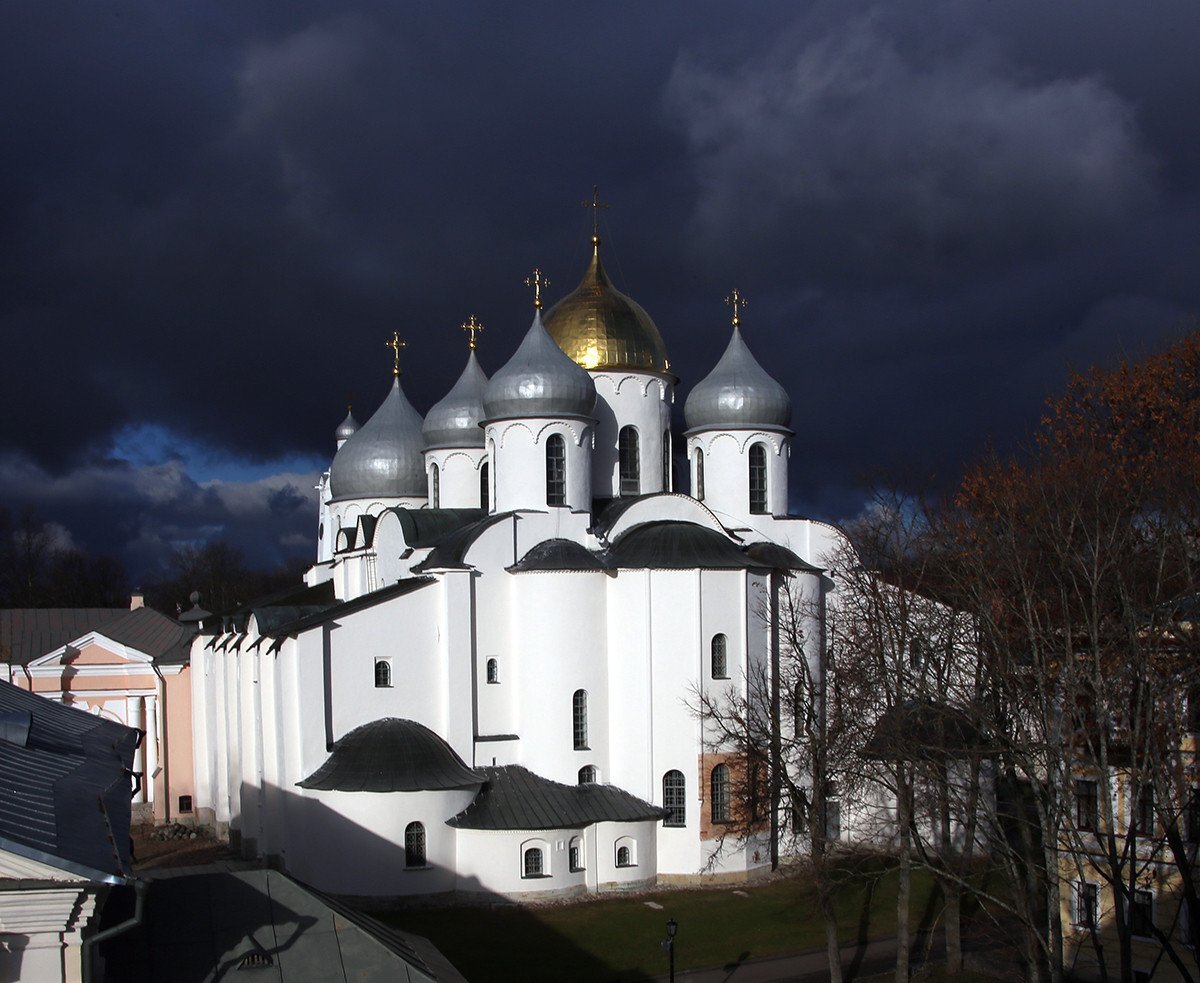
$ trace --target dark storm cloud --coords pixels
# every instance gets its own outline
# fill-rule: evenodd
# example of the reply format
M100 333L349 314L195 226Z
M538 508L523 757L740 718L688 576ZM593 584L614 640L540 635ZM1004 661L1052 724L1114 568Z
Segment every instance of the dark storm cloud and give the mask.
M466 357L458 325L473 311L487 323L480 360L492 372L509 356L531 316L521 279L535 263L551 274L553 299L581 276L591 230L579 200L601 184L608 269L660 324L685 396L723 349L729 331L720 300L735 282L751 295L747 340L796 398L798 506L835 518L858 508L857 476L895 467L949 476L991 436L1003 445L1019 439L1065 371L1171 339L1199 306L1200 140L1191 103L1200 75L1191 47L1200 19L1193 5L973 3L691 5L614 4L598 12L566 5L409 5L340 2L167 4L145 3L10 5L0 40L6 143L0 162L0 323L7 361L0 489L14 505L31 500L84 548L122 549L135 565L151 564L174 544L223 535L258 557L311 546L316 516L306 464L274 478L233 478L249 462L327 459L347 400L364 421L388 389L385 339L396 328L408 339L403 385L421 411L446 392ZM162 461L129 458L128 434L150 426L162 434ZM230 461L225 481L199 479L195 448Z

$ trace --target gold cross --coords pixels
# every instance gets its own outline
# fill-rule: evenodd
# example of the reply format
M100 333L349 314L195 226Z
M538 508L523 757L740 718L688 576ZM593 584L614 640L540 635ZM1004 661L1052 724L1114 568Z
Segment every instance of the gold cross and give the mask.
M532 274L525 279L525 285L530 286L534 288L534 308L540 311L543 307L541 299L541 288L550 286L550 281L542 275L540 269L535 268Z
M393 350L393 377L398 378L401 373L399 365L399 355L400 349L407 347L406 342L399 339L398 332L394 331L392 339L384 344Z
M745 297L740 294L737 288L734 288L730 296L725 297L725 303L732 306L732 326L736 328L740 326L740 312L744 310L748 303Z
M593 196L591 201L584 200L580 203L585 207L589 207L593 209L593 240L599 240L599 213L601 209L606 209L609 207L608 203L603 203L599 201L598 192L598 186L593 185Z
M484 330L484 325L476 320L476 316L471 314L468 321L461 325L461 329L469 333L469 350L476 350L476 335Z

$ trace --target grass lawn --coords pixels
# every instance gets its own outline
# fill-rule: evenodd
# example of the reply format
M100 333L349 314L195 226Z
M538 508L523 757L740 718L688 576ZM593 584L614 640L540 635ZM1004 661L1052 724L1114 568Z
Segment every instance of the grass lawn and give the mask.
M430 938L469 980L594 983L638 980L667 972L667 958L660 946L668 917L679 923L676 945L676 970L727 965L744 960L824 948L824 930L811 884L799 877L718 889L664 891L634 896L614 896L539 907L467 907L403 910L382 919ZM843 946L865 937L877 938L895 931L895 877L875 866L863 874L847 875L838 892L837 908ZM914 873L912 915L914 925L935 915L939 906L928 874ZM648 900L662 906L661 911L647 906Z

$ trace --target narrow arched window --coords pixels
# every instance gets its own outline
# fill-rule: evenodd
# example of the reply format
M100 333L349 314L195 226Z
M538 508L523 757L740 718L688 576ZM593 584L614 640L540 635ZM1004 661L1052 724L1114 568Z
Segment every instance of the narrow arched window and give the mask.
M630 847L622 846L617 849L616 858L616 867L628 867L632 866Z
M480 467L480 508L486 510L490 510L490 495L489 464L485 460Z
M715 679L721 679L728 678L727 653L727 639L725 634L719 632L711 639L711 676Z
M634 426L625 426L619 431L618 440L619 480L619 495L624 496L637 496L640 491L639 434Z
M702 449L697 448L695 452L695 480L694 497L699 501L703 501L705 497L704 456Z
M762 443L756 443L751 446L749 454L749 508L751 513L762 514L767 512L767 472L766 449Z
M498 675L498 662L496 658L489 658L486 663L486 679L488 684L494 684L499 682Z
M662 487L664 492L670 492L672 489L671 472L671 438L670 431L665 431L663 435L662 476Z
M576 691L573 696L573 746L575 750L588 750L587 699L587 692L581 689Z
M431 466L430 477L430 506L435 509L440 507L440 469L436 463Z
M713 768L710 778L710 801L711 821L715 823L722 822L728 822L730 817L730 785L729 770L727 766L722 763Z
M523 876L527 878L542 877L544 868L543 861L543 854L541 849L536 847L532 847L524 850L523 861Z
M426 866L426 838L424 826L419 822L412 822L405 827L405 867L422 867Z
M663 826L681 827L686 825L686 786L684 774L677 770L672 770L665 773L663 780L663 806L666 812L663 821Z
M557 506L564 505L566 496L566 462L565 441L561 435L553 434L546 439L546 505Z
M579 769L578 776L578 784L593 784L597 782L597 770L595 766L591 765L587 765Z
M389 661L385 659L377 659L374 666L375 680L375 688L388 688L392 686L391 675L391 666Z
M583 870L582 841L581 837L575 837L570 841L569 848L569 871L576 872Z

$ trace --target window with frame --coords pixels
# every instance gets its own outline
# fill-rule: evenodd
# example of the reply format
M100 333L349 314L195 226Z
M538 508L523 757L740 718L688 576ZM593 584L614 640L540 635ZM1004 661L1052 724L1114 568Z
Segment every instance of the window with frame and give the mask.
M376 688L390 688L392 685L391 665L389 660L385 659L376 659L374 665L374 683Z
M431 466L430 475L430 501L431 507L436 509L440 507L440 469L436 463Z
M727 653L727 639L725 634L719 633L712 637L710 648L710 666L712 679L723 679L728 678Z
M1091 930L1098 927L1099 903L1099 888L1096 883L1086 882L1075 882L1073 886L1074 898L1073 922L1076 927Z
M544 876L544 860L542 848L537 847L529 847L523 853L523 878L536 878Z
M766 447L761 443L756 443L751 446L749 453L749 509L752 514L765 514L768 510L767 483L767 466Z
M192 813L193 808L191 795L180 795L178 798L178 812L182 814Z
M1076 828L1081 831L1097 831L1099 824L1099 803L1097 783L1093 780L1077 779L1075 783L1075 810Z
M479 473L480 477L480 508L486 511L490 509L490 471L488 462L486 460L481 464Z
M724 764L718 764L712 770L710 777L710 814L712 823L724 823L730 821L730 779L729 768Z
M496 684L499 682L498 673L498 660L495 658L488 658L486 664L486 680L488 684Z
M639 434L634 426L625 426L619 431L618 440L619 495L624 496L636 496L640 494Z
M697 501L704 501L705 495L704 454L702 448L696 448L695 453L695 481L694 496Z
M670 770L663 775L663 806L666 813L663 819L663 825L669 827L682 827L686 825L686 781L682 772L678 770Z
M570 841L568 855L569 870L572 872L578 872L584 870L582 850L582 841L580 837L575 837Z
M558 434L553 434L546 439L546 504L550 506L560 506L565 504L566 478L566 454L564 437Z
M620 868L633 866L632 861L632 854L629 846L620 846L616 852L616 866Z
M1151 937L1153 928L1153 895L1151 891L1145 890L1133 890L1129 903L1130 934L1140 937Z
M425 828L421 822L410 822L405 829L405 867L410 868L417 868L426 866L426 839Z
M1134 818L1138 835L1149 837L1154 835L1156 825L1154 803L1154 790L1152 785L1143 785L1139 787L1135 805Z
M597 770L594 765L585 765L578 770L578 784L596 784L598 775Z
M587 694L586 690L581 689L574 692L572 703L573 727L573 746L575 750L588 750Z

